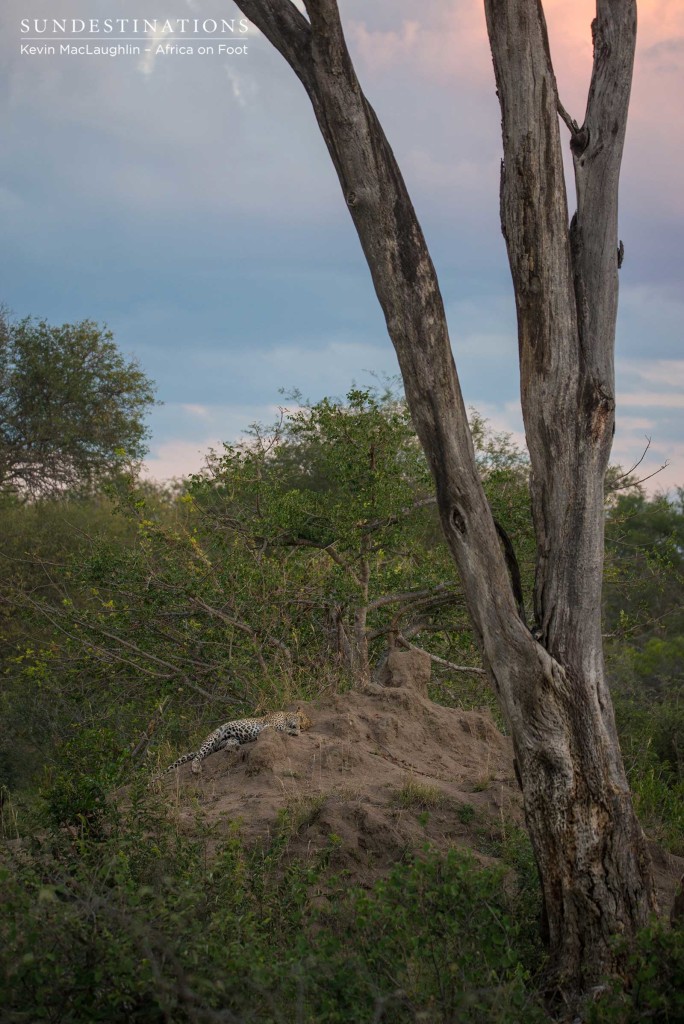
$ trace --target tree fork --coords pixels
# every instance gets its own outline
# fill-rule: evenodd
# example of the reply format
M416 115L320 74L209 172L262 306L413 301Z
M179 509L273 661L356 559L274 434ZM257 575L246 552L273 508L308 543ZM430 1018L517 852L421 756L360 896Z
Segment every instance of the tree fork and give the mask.
M631 805L604 673L601 632L601 597L603 562L603 484L612 441L615 403L613 358L617 307L617 190L628 108L636 30L635 0L599 0L594 27L594 65L585 121L581 128L568 116L558 98L540 0L484 0L501 109L504 156L501 187L501 216L516 297L520 354L522 404L532 468L532 504L538 547L534 606L543 644L560 667L558 716L564 721L567 747L548 780L532 766L521 768L527 815L544 884L552 942L556 949L560 975L592 981L591 955L604 967L610 966L609 933L632 932L645 922L655 903L644 841ZM558 114L570 129L578 208L569 232ZM551 791L565 773L568 783L562 802ZM554 804L565 808L556 823L549 820Z
M573 999L616 965L609 937L617 932L632 934L646 921L655 904L644 838L633 812L603 670L600 603L603 542L603 480L612 438L613 407L612 358L617 287L605 273L616 271L616 191L631 68L629 24L634 0L599 0L595 60L578 184L578 217L570 240L558 122L558 101L540 0L489 0L485 2L503 117L502 223L508 246L518 314L522 401L532 465L532 502L538 544L534 610L541 630L538 644L520 617L497 532L479 478L435 270L395 158L375 114L360 88L345 42L335 0L305 0L309 21L287 0L238 0L238 5L288 61L307 91L361 242L398 359L413 420L434 477L442 526L460 573L471 618L512 735L530 834L539 868L548 919L554 983ZM613 92L619 129L602 140ZM602 150L618 147L601 171ZM598 185L608 175L607 196ZM613 265L600 262L610 252Z

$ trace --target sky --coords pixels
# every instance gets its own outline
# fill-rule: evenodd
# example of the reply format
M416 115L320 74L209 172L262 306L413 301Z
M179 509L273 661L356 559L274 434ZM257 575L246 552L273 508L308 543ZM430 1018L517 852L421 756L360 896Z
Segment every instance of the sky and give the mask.
M284 60L255 29L226 42L247 47L244 53L182 54L155 54L168 40L161 31L134 39L142 54L107 55L21 54L21 19L47 19L100 18L100 45L112 45L113 35L102 36L103 19L240 19L240 11L228 0L3 0L0 16L0 298L17 316L33 315L60 323L89 318L110 326L122 351L136 358L156 384L159 404L152 412L148 475L160 480L198 470L207 449L235 439L254 421L270 422L295 388L312 402L398 371L363 256L306 95ZM339 0L343 23L359 76L398 158L436 263L465 401L523 442L512 287L498 220L500 120L481 0ZM679 0L640 0L637 58L621 183L620 234L625 246L617 337L617 427L612 459L629 469L651 445L638 471L644 476L669 463L647 486L655 490L684 485L684 193L681 182L684 163L684 4ZM582 122L591 67L591 0L544 0L561 101L575 119Z

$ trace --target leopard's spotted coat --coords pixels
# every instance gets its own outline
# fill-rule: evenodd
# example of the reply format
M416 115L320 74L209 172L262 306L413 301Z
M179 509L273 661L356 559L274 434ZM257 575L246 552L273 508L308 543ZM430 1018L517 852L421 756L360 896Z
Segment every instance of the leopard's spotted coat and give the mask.
M313 723L302 710L294 712L280 711L268 713L259 717L250 717L225 723L212 732L201 745L198 750L184 754L164 770L157 779L192 760L192 772L196 774L202 771L202 761L213 753L223 750L233 750L245 743L253 742L263 730L270 727L293 736L299 735L300 731L309 729Z

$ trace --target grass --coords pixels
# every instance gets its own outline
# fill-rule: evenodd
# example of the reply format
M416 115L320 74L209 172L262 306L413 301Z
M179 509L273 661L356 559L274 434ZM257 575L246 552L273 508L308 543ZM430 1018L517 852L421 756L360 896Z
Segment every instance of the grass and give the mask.
M456 814L458 819L462 824L467 825L471 823L476 816L476 809L472 804L466 803L465 804L461 804L457 807Z
M395 794L394 801L400 808L415 810L432 810L446 806L448 798L437 786L419 782L413 778L409 778Z
M300 795L290 799L286 806L279 811L277 822L277 831L280 837L289 839L304 831L317 820L326 800L326 793L311 795Z
M635 770L630 773L630 780L636 813L647 835L663 846L676 856L684 856L684 781L673 782L668 772L659 765L652 765L640 771Z

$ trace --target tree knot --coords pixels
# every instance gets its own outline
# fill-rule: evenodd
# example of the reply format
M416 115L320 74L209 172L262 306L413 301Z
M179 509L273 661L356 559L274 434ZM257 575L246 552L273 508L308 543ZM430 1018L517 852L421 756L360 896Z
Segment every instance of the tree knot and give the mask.
M575 158L579 158L588 147L590 139L590 133L588 128L584 126L572 133L570 140L570 148L572 153Z
M458 508L453 508L451 512L451 520L452 524L459 533L463 535L466 531L466 525L464 517Z

